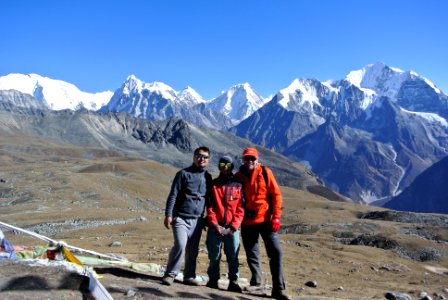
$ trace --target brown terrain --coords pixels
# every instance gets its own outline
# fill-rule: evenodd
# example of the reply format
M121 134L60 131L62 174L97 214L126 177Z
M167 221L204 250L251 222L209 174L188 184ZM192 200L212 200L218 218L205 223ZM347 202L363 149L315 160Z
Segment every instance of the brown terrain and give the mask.
M131 262L165 265L172 242L171 232L163 227L164 208L171 181L177 169L153 161L126 157L112 151L74 147L32 137L27 138L2 135L0 141L0 221L36 232L55 240L61 240L72 246L127 258ZM387 211L380 208L346 202L334 202L304 191L283 187L284 205L281 236L284 258L284 270L289 293L295 299L385 299L386 292L405 293L415 299L422 299L425 293L433 299L448 299L448 222L445 215L412 215L407 219L387 221L379 212L371 217L359 217L365 213ZM269 294L270 278L267 257L263 255L263 264L266 274L264 291L253 293L246 291L242 294L228 293L223 280L221 290L210 289L204 286L190 287L177 283L170 287L161 286L159 273L144 272L122 267L99 265L94 269L101 275L100 281L115 299L260 299ZM80 289L82 280L74 275L67 280L66 273L43 267L29 267L3 262L0 273L0 299L89 299L88 295ZM8 240L15 245L46 245L41 240L3 229ZM205 275L208 261L203 235L198 263L198 275ZM250 277L243 248L240 252L241 275L242 279ZM308 281L316 281L317 287L308 287ZM222 273L226 270L225 259L222 260ZM119 242L117 247L110 246L114 242Z

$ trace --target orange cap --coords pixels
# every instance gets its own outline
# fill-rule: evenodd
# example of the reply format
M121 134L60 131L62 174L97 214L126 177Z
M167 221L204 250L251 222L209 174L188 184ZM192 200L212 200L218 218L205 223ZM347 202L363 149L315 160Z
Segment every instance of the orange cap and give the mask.
M258 151L254 148L245 148L242 155L243 157L248 156L253 156L258 158L259 154L258 156Z

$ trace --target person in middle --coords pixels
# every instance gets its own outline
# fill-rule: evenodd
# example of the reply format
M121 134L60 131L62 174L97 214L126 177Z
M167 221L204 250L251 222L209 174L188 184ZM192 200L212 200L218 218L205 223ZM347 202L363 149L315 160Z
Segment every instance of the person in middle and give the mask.
M213 180L212 185L212 193L210 202L207 208L209 228L207 232L206 246L207 246L209 261L209 266L207 271L209 278L207 286L211 288L218 288L218 281L220 278L220 271L221 249L223 248L227 258L229 284L227 290L241 293L242 289L238 284L239 272L238 268L239 264L238 257L240 247L239 228L244 217L242 184L236 181L232 171L234 166L232 158L228 156L224 156L220 158L218 166L220 171L219 177Z

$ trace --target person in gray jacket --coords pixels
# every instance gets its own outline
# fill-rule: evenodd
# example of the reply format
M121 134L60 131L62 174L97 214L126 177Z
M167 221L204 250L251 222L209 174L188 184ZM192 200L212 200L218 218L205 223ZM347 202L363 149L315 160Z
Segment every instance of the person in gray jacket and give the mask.
M209 148L203 146L196 149L194 152L192 165L177 172L172 184L170 193L167 200L166 205L164 224L167 229L172 229L174 238L174 244L169 254L168 261L164 275L162 279L162 284L167 285L173 284L174 280L180 269L182 261L185 255L185 263L183 283L189 285L200 285L196 278L196 264L198 253L199 245L204 224L203 217L206 199L209 195L211 186L212 176L205 170L208 165L210 154Z

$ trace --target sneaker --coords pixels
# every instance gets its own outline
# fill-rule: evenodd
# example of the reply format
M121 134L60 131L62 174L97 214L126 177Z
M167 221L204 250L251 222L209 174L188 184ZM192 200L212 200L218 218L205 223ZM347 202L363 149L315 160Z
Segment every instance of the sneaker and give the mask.
M242 293L242 289L241 288L238 284L238 283L234 281L230 281L230 282L228 286L227 290L231 292Z
M215 289L219 289L218 282L219 281L212 280L210 281L208 281L206 285L207 287Z
M172 276L166 275L168 276L164 276L162 279L162 284L165 285L170 286L172 285L174 281L174 277Z
M272 298L279 300L292 300L291 295L290 297L287 293L286 295L286 290L279 290L275 291L272 291Z
M257 284L255 285L250 285L245 287L245 290L252 293L256 293L264 290L264 286L261 284Z
M254 277L251 277L250 282L250 286L261 286L262 283L258 281L256 277L252 276Z
M198 286L200 285L198 281L194 278L185 278L183 281L184 284L187 285L194 286Z

